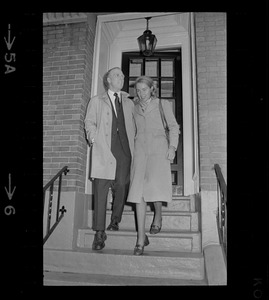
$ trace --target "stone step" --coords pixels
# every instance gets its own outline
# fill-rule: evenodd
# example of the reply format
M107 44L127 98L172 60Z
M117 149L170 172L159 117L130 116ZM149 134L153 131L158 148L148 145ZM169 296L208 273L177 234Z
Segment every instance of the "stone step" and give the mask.
M99 274L119 276L132 276L156 278L167 278L187 280L203 280L205 276L204 259L202 253L179 253L164 251L147 251L143 256L137 256L133 255L133 250L113 250L104 248L100 251L85 250L85 249L79 251L44 249L43 259L44 265L44 271L65 272L91 274Z
M145 232L148 236L150 243L145 249L147 251L164 251L187 252L191 252L196 253L201 252L201 234L198 232L188 232L166 231L162 231L156 235L152 235L148 232ZM107 249L113 249L132 250L135 246L137 238L137 232L128 230L124 231L120 230L118 231L106 231L107 235L107 239L105 243ZM77 246L81 248L86 248L91 249L94 238L95 231L88 229L79 229L78 234Z
M168 211L162 211L162 230L167 230L188 231L197 232L199 229L198 215L199 216L198 212L188 212ZM123 211L122 219L119 225L121 230L136 230L136 226L135 215L134 211ZM146 221L145 225L146 229L149 229L153 221L154 213L149 210L146 215ZM88 213L88 228L92 228L93 215L93 211L89 210ZM111 218L111 211L107 209L106 221L107 227L110 222Z
M173 200L169 203L163 203L162 206L162 210L164 211L169 210L167 211L172 211L191 212L195 212L196 210L195 197L196 196L192 195L187 197L181 196L173 196ZM131 203L126 203L125 207L124 208L125 211L135 211L135 204ZM108 197L107 207L110 211L112 207L112 198ZM147 211L154 211L154 208L153 203L148 203L147 207Z
M180 196L173 196L172 202L168 203L165 206L163 203L163 210L173 210L185 212L193 212L197 211L196 204L195 196L193 195L192 195L188 197Z
M89 274L73 273L51 272L44 272L44 286L179 286L208 285L205 279L201 280L181 280L177 279L157 278L152 278L133 276L120 276L100 274Z

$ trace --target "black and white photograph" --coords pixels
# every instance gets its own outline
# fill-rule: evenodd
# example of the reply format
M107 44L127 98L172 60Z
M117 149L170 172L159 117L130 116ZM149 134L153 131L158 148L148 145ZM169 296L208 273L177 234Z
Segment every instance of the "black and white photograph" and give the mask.
M240 299L266 299L268 283L267 237L268 233L268 79L268 3L257 1L254 6L248 4L219 8L204 6L162 11L135 11L96 11L92 8L67 10L64 5L60 11L53 8L35 12L26 7L20 11L6 10L1 19L1 86L3 91L2 128L2 155L4 163L1 169L0 210L2 226L3 288L15 297L40 296L54 297L53 289L69 294L73 286L78 297L77 287L85 287L87 296L106 295L102 288L117 287L119 292L109 293L109 297L129 296L133 293L121 294L122 287L151 288L152 294L162 290L168 296L170 287L182 299L196 299L214 294L214 299L233 297Z

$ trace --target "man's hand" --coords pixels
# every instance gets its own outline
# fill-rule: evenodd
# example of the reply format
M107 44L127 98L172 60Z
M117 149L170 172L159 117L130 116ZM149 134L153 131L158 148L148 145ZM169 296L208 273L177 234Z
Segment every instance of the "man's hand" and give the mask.
M169 159L171 163L172 163L175 157L175 149L176 151L175 147L171 146L170 146L167 152L167 159Z

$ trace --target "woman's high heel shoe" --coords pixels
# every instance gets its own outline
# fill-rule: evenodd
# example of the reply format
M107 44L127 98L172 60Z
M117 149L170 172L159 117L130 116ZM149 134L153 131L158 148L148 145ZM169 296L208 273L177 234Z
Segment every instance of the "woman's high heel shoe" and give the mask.
M142 255L144 251L144 247L148 245L149 245L149 240L146 234L145 237L144 245L142 245L136 244L135 248L134 249L134 255Z
M161 231L162 223L162 219L159 227L159 225L153 225L152 223L150 230L150 234L156 234L160 232Z

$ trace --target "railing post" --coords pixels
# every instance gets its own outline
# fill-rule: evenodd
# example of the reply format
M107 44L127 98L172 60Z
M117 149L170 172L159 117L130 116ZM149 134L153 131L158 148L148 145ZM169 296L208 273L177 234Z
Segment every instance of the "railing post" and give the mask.
M222 219L221 204L221 200L220 189L218 179L217 182L217 195L218 207L217 222L218 222L219 234L220 243L224 242L223 241L222 228Z
M53 192L54 184L52 183L50 187L49 201L48 206L48 211L47 226L47 232L45 233L48 233L50 229L51 215L52 208Z
M46 190L43 190L43 216L44 218L45 208L45 200Z
M58 221L59 217L60 201L61 191L62 177L62 173L59 177L58 193L57 204L56 218L56 222Z
M227 209L226 204L223 199L223 208L224 212L223 225L223 239L224 247L226 255L227 255Z
M227 187L224 179L219 165L215 163L214 167L216 175L217 181L217 188L218 206L218 210L217 221L219 234L220 242L223 246L226 256L227 254Z

